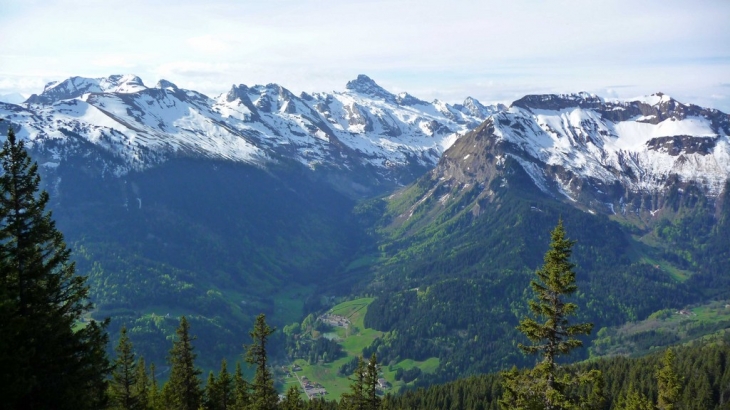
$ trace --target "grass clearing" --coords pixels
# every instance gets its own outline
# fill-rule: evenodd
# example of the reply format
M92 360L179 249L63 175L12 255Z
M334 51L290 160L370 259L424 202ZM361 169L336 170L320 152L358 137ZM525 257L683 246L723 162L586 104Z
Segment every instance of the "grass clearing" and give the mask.
M347 355L327 364L319 363L310 365L305 359L298 359L293 362L303 369L297 373L300 377L305 376L312 382L320 383L327 391L327 400L339 399L342 394L349 391L351 382L348 375L343 376L338 374L339 369L354 358L360 356L364 348L370 346L375 339L382 337L384 333L364 326L364 319L368 305L375 299L371 298L362 298L341 303L330 309L328 313L345 317L351 321L348 329L338 327L333 330L340 339L339 343ZM424 373L434 373L439 364L439 358L431 358L420 362L408 359L389 366L382 366L382 377L389 381L393 387L386 392L391 393L396 393L406 384L401 381L395 381L395 374L398 369L408 370L418 366Z
M665 346L685 343L730 329L730 301L714 301L706 304L684 309L666 309L655 313L645 320L626 324L617 327L599 329L598 336L592 343L590 349L592 357L623 355L637 356Z

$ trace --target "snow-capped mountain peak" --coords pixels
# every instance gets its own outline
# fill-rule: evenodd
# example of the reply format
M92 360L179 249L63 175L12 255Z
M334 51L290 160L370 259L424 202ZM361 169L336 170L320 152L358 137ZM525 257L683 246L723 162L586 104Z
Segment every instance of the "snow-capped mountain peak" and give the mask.
M53 147L54 162L84 146L113 154L115 175L152 166L173 157L206 157L263 165L289 158L311 168L359 178L367 171L379 184L403 184L438 163L442 153L456 143L462 159L450 156L446 162L459 164L461 176L479 169L485 142L491 140L492 159L514 157L540 188L575 200L588 190L576 181L600 181L601 186L617 185L631 192L661 192L671 180L699 186L711 196L718 195L730 173L730 117L718 111L678 102L661 93L630 101L607 101L593 94L528 95L514 102L509 108L502 105L487 106L468 96L462 104L451 105L441 101L426 102L407 93L391 94L365 75L347 83L345 92L301 94L297 96L278 84L248 86L240 84L214 99L161 79L154 88L147 88L139 77L130 74L91 79L76 77L47 85L42 93L19 105L0 103L1 126L13 125L17 134L39 149ZM487 140L473 140L474 135L461 136L480 125L481 135L488 135Z
M15 127L19 136L27 139L39 149L51 140L67 148L54 148L58 154L72 145L89 143L116 158L113 173L119 175L134 169L144 169L172 157L199 156L252 163L262 166L279 159L293 159L312 169L329 169L333 172L356 175L371 173L377 184L408 183L415 176L414 169L425 170L435 165L441 153L463 134L484 120L482 114L457 109L445 103L428 103L403 92L397 98L363 74L348 83L344 92L302 94L297 96L278 84L247 86L235 85L226 93L212 99L196 91L181 89L168 80L161 80L152 88L147 88L139 77L117 75L104 78L87 78L75 77L49 84L41 94L33 96L21 106L0 104L0 115Z
M651 213L663 205L669 191L676 190L679 196L688 189L714 199L724 191L730 178L730 116L719 111L681 103L662 94L626 101L606 101L595 95L582 93L557 95L528 95L514 102L509 109L492 115L475 131L458 140L445 154L435 172L446 180L454 180L461 184L488 186L488 182L500 177L500 168L507 158L515 160L540 190L557 198L563 198L592 210L608 213L645 212Z
M162 80L159 80L155 87L155 88L162 89L166 89L172 91L177 91L178 87L173 83L164 79L160 79Z
M77 98L87 93L133 93L147 89L142 80L134 75L129 74L125 75L112 75L108 77L96 78L72 77L60 82L52 82L47 84L40 95L33 94L26 102L33 104L52 104L64 100Z
M395 101L395 96L377 84L376 82L366 75L361 74L354 80L349 81L346 85L346 89L353 92L359 93L366 96L384 99L387 101Z

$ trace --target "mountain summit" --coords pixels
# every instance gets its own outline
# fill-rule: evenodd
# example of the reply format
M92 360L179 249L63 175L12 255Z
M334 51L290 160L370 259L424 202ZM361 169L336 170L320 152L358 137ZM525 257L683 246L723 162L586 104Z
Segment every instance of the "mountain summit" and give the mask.
M381 98L387 101L393 101L396 97L387 91L376 83L376 82L366 75L361 74L354 80L349 81L346 85L346 89L355 92L368 96L377 98Z
M113 154L100 161L100 169L117 174L152 167L173 157L203 157L263 165L293 160L321 174L352 195L363 196L408 183L435 166L444 179L472 185L496 178L507 157L517 162L544 193L582 203L593 211L626 212L633 195L656 195L675 187L683 189L694 186L711 197L718 196L730 174L730 121L725 113L679 102L662 93L628 101L607 101L593 94L528 95L513 102L509 108L502 105L485 106L470 96L462 104L428 103L407 93L392 94L363 74L347 83L345 92L303 94L298 97L279 84L233 86L229 92L212 98L161 79L154 88L149 88L135 75L115 75L104 78L75 77L48 84L40 95L33 95L22 105L0 103L0 114L17 128L17 134L45 152L45 157L55 164L83 147ZM632 208L656 210L658 202L643 203Z
M49 83L40 95L33 95L22 105L0 103L0 115L15 126L19 137L27 139L46 154L40 154L56 164L72 153L93 148L105 153L99 160L100 169L118 175L155 166L173 157L192 157L215 158L264 166L289 160L300 163L333 181L342 189L355 196L370 195L383 189L407 183L434 166L443 152L462 134L474 128L486 118L485 113L500 110L497 106L485 111L466 110L439 102L427 103L407 94L398 99L364 74L346 84L346 92L304 94L297 96L278 84L233 86L228 93L212 98L192 90L185 90L166 80L160 80L154 88L147 88L139 77L132 75L114 75L103 78L72 77L60 82Z
M481 125L455 142L445 153L430 177L435 191L437 186L464 187L481 187L475 203L491 198L498 186L506 184L506 176L517 169L525 173L540 191L559 200L564 200L589 212L628 216L632 215L650 219L663 208L696 201L700 195L714 200L726 189L730 173L730 116L717 110L681 103L661 93L635 100L607 102L594 95L582 93L559 95L530 95L517 100L506 110L493 114Z

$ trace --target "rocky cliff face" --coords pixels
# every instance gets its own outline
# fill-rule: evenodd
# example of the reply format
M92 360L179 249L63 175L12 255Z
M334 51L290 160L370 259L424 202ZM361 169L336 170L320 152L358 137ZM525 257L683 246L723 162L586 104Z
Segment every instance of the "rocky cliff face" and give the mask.
M430 177L437 184L453 186L483 186L482 199L490 196L490 183L504 179L508 164L518 164L541 191L555 198L567 201L590 212L651 218L663 209L696 202L700 197L714 199L722 193L730 176L730 116L719 111L680 103L661 93L637 101L607 102L593 95L584 94L527 96L514 102L509 109L490 116L483 124L457 141L445 153Z

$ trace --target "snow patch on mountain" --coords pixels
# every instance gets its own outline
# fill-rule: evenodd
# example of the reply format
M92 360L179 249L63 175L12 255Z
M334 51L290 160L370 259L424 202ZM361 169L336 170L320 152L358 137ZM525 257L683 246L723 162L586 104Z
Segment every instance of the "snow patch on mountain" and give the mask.
M730 117L718 111L679 103L662 93L628 102L605 102L598 97L588 94L567 95L529 96L515 102L508 110L493 115L495 137L511 144L524 154L519 162L540 188L546 190L542 174L534 167L536 163L559 167L583 178L593 178L607 184L618 182L636 192L661 192L670 175L676 175L681 182L696 182L706 189L708 195L717 196L730 176ZM566 196L571 197L568 186L562 188ZM513 153L514 158L521 156Z
M264 164L282 158L292 158L311 168L322 166L353 170L357 166L371 166L388 172L413 165L428 167L434 166L441 154L462 134L475 127L490 114L506 107L485 106L472 98L456 108L441 102L427 103L406 93L395 96L363 74L348 83L344 92L303 94L299 96L276 84L248 86L244 85L233 86L229 92L212 99L193 90L185 90L166 80L161 80L152 88L147 88L139 77L132 75L115 75L104 78L72 77L63 81L48 83L40 95L34 95L21 105L0 104L0 115L14 124L20 136L39 143L49 139L81 138L123 160L126 165L119 168L122 173L132 169L144 169L172 156L199 156L258 164Z

